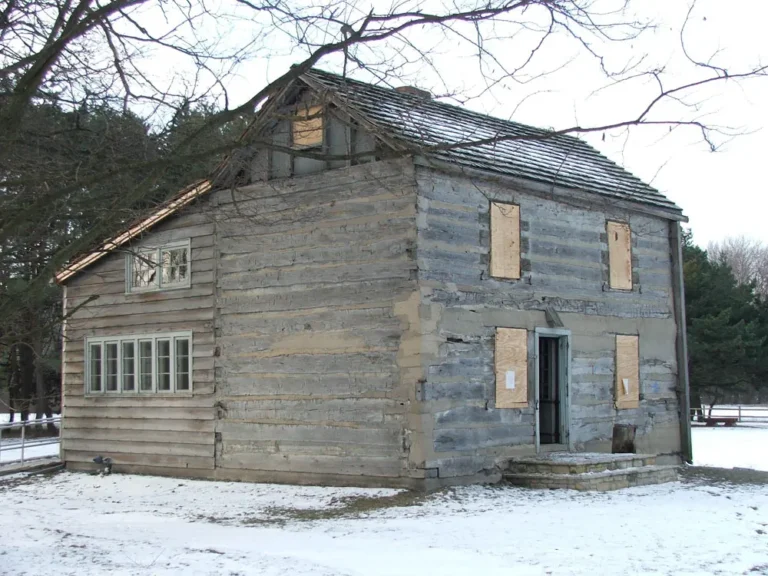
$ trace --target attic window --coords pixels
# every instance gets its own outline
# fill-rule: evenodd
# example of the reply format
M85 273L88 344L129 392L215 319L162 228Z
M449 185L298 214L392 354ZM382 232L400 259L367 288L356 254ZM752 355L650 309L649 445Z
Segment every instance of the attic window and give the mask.
M126 264L127 270L127 292L139 292L175 288L184 288L190 286L190 242L185 241L149 248L143 248L128 256Z
M296 113L296 118L292 123L292 135L294 147L305 148L320 146L323 144L324 127L322 106L310 106L301 108Z

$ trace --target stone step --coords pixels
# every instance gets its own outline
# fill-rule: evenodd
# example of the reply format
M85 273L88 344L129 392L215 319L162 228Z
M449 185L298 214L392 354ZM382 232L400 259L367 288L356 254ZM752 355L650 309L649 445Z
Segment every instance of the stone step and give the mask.
M525 473L505 472L503 476L504 480L513 485L541 489L565 489L606 491L639 486L664 483L678 480L678 467L674 465L641 465L643 466L593 472L577 473Z
M556 453L549 455L515 458L508 461L506 469L508 473L519 474L579 474L592 473L652 466L656 465L656 456L644 454L630 454Z

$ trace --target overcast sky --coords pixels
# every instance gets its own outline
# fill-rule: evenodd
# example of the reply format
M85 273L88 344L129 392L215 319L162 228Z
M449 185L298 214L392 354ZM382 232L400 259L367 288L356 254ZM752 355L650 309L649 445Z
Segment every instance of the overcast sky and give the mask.
M768 161L768 77L739 83L731 81L697 91L688 101L697 103L696 110L672 105L661 108L657 118L704 117L708 123L735 128L741 135L729 141L717 136L721 149L712 153L697 130L642 127L626 131L584 135L589 142L676 202L689 218L695 241L702 246L725 237L744 234L768 243L768 229L763 222L768 205L763 167ZM597 126L632 117L645 107L658 91L657 84L646 79L594 92L607 84L594 59L572 40L556 37L543 49L530 73L566 66L553 73L526 84L507 83L464 104L477 111L543 127ZM699 0L684 34L689 56L702 61L710 58L734 72L768 62L768 41L763 30L768 19L768 3L764 0ZM695 75L682 54L680 32L689 4L686 0L643 0L632 5L641 7L640 16L650 18L659 25L640 39L604 50L608 64L617 66L640 54L646 55L646 63L665 68L663 77L666 87L704 77ZM418 30L414 39L435 49L431 57L439 74L418 62L410 65L408 83L440 94L477 95L483 86L474 55L432 31ZM265 84L285 73L291 63L302 61L307 55L290 47L275 34L261 51L260 56L243 64L227 84L231 103L245 100ZM526 53L526 44L536 39L522 36L512 40L502 37L487 44L504 63L514 67ZM320 62L319 68L338 71L339 58ZM371 76L357 70L352 76L369 81ZM245 30L234 27L229 36L239 38ZM362 2L356 2L360 13L368 9ZM607 6L620 0L598 0Z

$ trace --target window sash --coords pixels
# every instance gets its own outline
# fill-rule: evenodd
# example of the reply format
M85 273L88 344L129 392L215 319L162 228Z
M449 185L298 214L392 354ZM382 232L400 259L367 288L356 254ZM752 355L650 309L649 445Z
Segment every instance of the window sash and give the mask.
M127 293L152 291L175 288L182 288L189 287L191 283L191 248L189 240L182 242L178 242L162 245L156 247L139 249L136 254L128 254L126 262L127 277L126 282L126 289ZM149 262L153 262L155 272L151 282L147 284L137 284L137 275L141 270L144 275L149 275L152 268Z
M115 341L104 342L103 349L103 355L102 362L104 366L104 376L102 379L105 393L116 393L120 392L120 376L119 372L120 368L119 355L119 343Z
M172 351L171 349L172 339L156 339L156 350L155 361L157 378L156 385L158 392L169 392L173 390L172 383Z
M103 365L102 342L88 343L87 347L88 353L88 363L87 372L89 380L88 385L89 392L100 393L103 391L103 382L102 371Z
M121 370L120 379L122 392L136 392L137 380L136 373L137 353L137 345L135 340L122 340L120 343L120 364ZM130 347L130 354L125 353L128 346Z
M146 335L114 336L99 338L86 338L85 344L86 356L86 392L91 395L114 394L138 395L169 394L177 392L188 393L192 392L192 334L188 332L148 334Z

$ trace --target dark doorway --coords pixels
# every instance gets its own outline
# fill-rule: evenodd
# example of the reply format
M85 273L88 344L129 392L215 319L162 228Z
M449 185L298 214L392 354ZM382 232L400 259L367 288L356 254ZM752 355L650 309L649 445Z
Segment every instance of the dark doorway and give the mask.
M560 337L539 336L539 435L541 444L558 444L562 443L561 434L561 386Z

